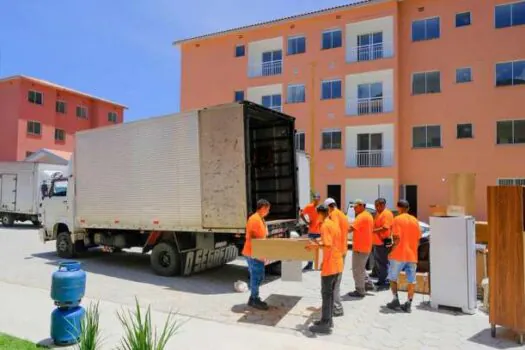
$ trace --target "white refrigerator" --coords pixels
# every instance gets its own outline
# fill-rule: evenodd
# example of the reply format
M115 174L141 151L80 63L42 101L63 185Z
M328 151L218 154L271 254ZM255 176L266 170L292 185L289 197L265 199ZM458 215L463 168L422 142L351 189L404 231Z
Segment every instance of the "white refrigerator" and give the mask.
M458 217L430 217L430 290L431 308L437 308L443 306L459 308L465 313L472 314L476 312L477 306L476 273L475 219L470 216L462 216Z

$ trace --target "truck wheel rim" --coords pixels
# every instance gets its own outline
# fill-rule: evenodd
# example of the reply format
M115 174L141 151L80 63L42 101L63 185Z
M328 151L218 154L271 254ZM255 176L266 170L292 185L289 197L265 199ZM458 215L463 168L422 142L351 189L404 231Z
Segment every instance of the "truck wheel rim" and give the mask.
M59 242L58 247L60 251L66 251L67 249L68 244L65 239L61 239Z
M159 262L161 266L166 268L170 266L171 264L171 258L167 252L163 252L159 257Z
M7 216L3 216L2 219L2 223L4 224L8 224L9 220Z

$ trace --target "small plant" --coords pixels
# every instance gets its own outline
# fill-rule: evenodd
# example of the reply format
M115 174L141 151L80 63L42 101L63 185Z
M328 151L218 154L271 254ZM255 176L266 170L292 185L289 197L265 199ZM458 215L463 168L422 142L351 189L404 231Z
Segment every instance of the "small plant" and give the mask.
M128 310L127 312L117 313L119 319L124 328L125 333L121 341L119 349L124 350L164 350L168 341L175 335L179 327L179 323L174 318L174 314L170 313L159 336L157 332L157 327L153 328L151 318L151 308L149 305L145 314L141 313L140 304L136 298L136 302L135 311Z
M99 301L95 304L91 303L87 309L84 317L81 322L81 330L79 342L78 346L78 350L97 350L100 346L100 335L99 320L100 316L99 309Z

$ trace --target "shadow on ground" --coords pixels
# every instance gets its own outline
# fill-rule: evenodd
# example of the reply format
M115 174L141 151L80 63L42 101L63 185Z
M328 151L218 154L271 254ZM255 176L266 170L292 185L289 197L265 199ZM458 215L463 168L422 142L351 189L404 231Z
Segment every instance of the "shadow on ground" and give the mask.
M302 297L272 294L264 301L269 305L269 310L265 311L260 311L243 304L236 305L231 308L232 312L239 314L243 314L241 318L236 322L274 327L298 304Z
M497 328L496 338L492 338L490 328L487 328L469 338L468 340L473 343L490 347L497 349L506 349L523 348L523 346L518 344L517 334L510 330L502 328Z
M182 292L204 295L225 294L234 293L234 282L241 280L247 282L248 278L248 271L244 263L233 263L186 277L164 277L156 275L150 268L150 255L133 252L110 253L99 250L90 250L76 259L82 263L82 268L87 272L142 283L155 285ZM56 265L64 259L57 257L55 252L31 254L31 257L45 260L47 264ZM270 283L280 277L267 275L263 284Z

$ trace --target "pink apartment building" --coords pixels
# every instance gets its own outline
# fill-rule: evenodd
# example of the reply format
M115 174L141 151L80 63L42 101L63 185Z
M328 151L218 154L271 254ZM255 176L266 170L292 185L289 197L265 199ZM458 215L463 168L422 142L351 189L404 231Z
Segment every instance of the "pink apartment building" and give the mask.
M125 106L45 81L20 75L6 78L0 78L0 120L2 125L0 129L0 161L18 161L23 160L38 150L43 148L54 151L58 154L74 151L74 135L77 131L109 125L123 122L123 115Z
M525 183L525 1L501 0L368 0L355 3L192 38L176 41L182 55L181 109L185 110L245 99L282 111L297 118L297 148L310 153L315 171L314 186L322 195L335 197L344 208L351 199L361 198L371 202L379 196L385 197L391 207L400 196L410 200L415 214L426 221L431 204L446 203L448 192L446 178L449 173L472 172L477 174L476 186L477 218L486 218L486 185Z

